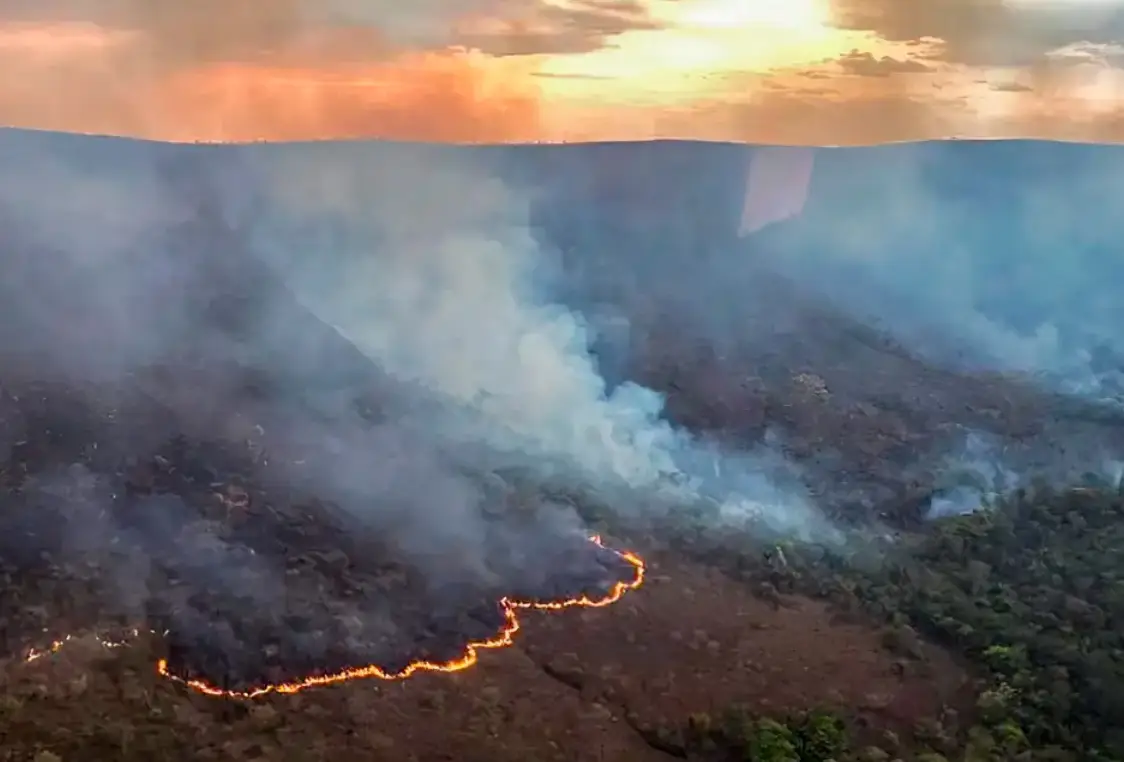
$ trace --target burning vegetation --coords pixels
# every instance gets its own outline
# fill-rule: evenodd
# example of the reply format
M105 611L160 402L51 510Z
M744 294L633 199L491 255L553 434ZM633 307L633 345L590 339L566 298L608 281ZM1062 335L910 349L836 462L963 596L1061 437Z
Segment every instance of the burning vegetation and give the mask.
M190 665L197 656L179 643L181 636L170 630L150 633L166 640L170 652L175 651L178 658L172 661L168 658L158 660L156 667L157 673L202 694L215 697L249 699L272 693L293 694L309 688L331 685L357 679L404 680L419 672L458 672L476 665L481 651L511 646L520 627L517 612L521 609L556 611L574 607L601 608L615 603L628 591L640 587L644 577L644 562L633 552L608 550L597 535L589 540L596 548L610 552L634 569L630 579L614 582L604 595L593 597L584 593L575 597L556 600L524 601L501 598L497 605L502 613L503 625L496 634L485 640L465 642L461 656L443 662L422 658L406 662L404 666L394 669L373 664L356 667L347 667L334 672L321 672L244 690L221 687L205 679L190 676L194 671ZM67 634L44 648L33 648L27 653L26 660L29 664L59 652L74 638ZM110 649L127 647L129 640L96 637L97 644ZM222 675L218 677L226 687L231 684L230 675ZM224 659L232 659L232 654L223 654ZM140 635L135 629L132 634L134 638Z
M153 635L163 653L156 668L161 675L211 696L253 697L370 677L399 681L421 671L456 672L475 665L480 651L509 646L519 628L518 611L608 606L643 582L644 563L635 553L610 549L600 539L546 528L560 506L548 501L508 493L508 507L483 522L482 553L441 577L434 563L404 551L391 538L338 507L315 500L295 503L260 477L262 456L257 446L172 438L147 461L115 461L95 435L85 446L74 440L70 445L93 456L60 470L32 458L45 454L52 429L31 427L32 436L12 447L16 467L35 470L23 479L5 516L5 562L26 580L63 576L92 588L79 598L84 611L72 611L79 625L104 627L107 616L121 620L115 630ZM112 442L97 422L116 420L119 411L103 419L61 390L37 387L32 397L44 408L83 422ZM33 624L20 621L24 606L0 597L10 640L29 639ZM29 663L61 649L72 639L66 635L47 647L34 647L26 653ZM130 640L111 634L98 640L105 647L119 648ZM9 390L8 402L18 406L24 397Z

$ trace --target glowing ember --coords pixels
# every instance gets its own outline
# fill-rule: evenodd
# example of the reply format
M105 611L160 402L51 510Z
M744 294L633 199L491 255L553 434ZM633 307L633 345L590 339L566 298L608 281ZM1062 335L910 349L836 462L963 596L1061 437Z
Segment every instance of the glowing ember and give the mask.
M605 607L618 601L627 591L638 588L644 582L645 566L643 560L635 553L606 548L599 536L589 538L594 544L615 554L634 569L632 580L616 582L604 597L593 599L586 596L559 601L521 601L504 598L499 601L504 613L505 623L499 632L488 640L468 643L460 658L441 663L422 661L413 662L399 671L389 672L375 665L350 669L335 674L310 676L296 681L265 686L248 691L235 691L223 689L201 680L183 678L171 672L166 660L162 659L157 663L157 672L162 676L209 696L233 698L256 698L270 693L293 694L308 688L329 685L358 679L373 678L390 681L404 680L420 672L456 672L464 670L476 664L481 650L502 648L511 645L515 634L520 628L516 613L518 609L559 610L574 607ZM48 648L33 649L27 654L26 662L30 663L59 651L74 638L70 635L53 642ZM98 642L106 648L117 648L126 644L122 641L99 638Z

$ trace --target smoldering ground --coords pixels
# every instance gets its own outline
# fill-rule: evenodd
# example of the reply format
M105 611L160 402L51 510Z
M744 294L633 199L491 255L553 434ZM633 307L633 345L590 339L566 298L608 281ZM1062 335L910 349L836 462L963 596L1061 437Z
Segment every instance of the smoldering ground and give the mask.
M419 657L443 662L459 656L467 640L487 640L505 623L498 599L555 600L583 594L599 598L612 583L634 573L619 557L590 545L570 508L464 473L408 431L388 422L358 430L306 420L298 431L303 441L286 440L296 431L275 418L258 418L278 427L267 454L259 445L220 437L204 440L173 436L145 452L127 430L114 432L114 420L159 424L165 405L144 395L114 398L109 420L86 399L61 399L65 392L39 384L19 390L71 424L64 430L25 405L24 426L12 448L11 467L30 472L12 475L0 555L10 584L2 593L8 646L23 643L43 625L56 633L64 621L79 629L116 622L124 629L141 626L164 633L174 671L238 688L377 662L391 673ZM28 590L32 598L56 598L43 621L25 618ZM359 451L367 453L362 480L356 477ZM318 486L332 474L340 477L334 490ZM433 527L439 505L444 524ZM62 435L70 452L60 453Z
M26 545L30 533L67 574L95 568L100 603L95 610L65 612L94 616L103 628L116 621L123 630L140 625L161 633L173 673L233 689L245 689L375 664L392 675L418 659L442 663L462 657L466 643L491 640L507 621L498 600L505 595L525 600L560 600L580 595L603 596L609 583L634 572L611 552L593 550L581 537L549 536L535 519L497 521L477 549L481 559L458 557L418 565L390 539L315 502L295 508L279 504L253 489L227 489L216 503L175 476L173 464L221 473L222 455L203 447L193 463L166 450L159 458L169 466L154 477L155 492L143 494L79 465L34 476L24 486L19 507L39 520L57 522L56 537L44 537L42 525L14 521ZM247 471L230 453L230 468Z

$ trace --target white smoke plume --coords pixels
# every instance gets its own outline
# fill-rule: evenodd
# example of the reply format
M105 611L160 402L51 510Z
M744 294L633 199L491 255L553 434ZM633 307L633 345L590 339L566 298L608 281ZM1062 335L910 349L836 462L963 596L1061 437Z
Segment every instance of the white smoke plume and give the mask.
M723 514L744 520L752 516L777 531L822 537L829 529L798 488L782 488L770 477L770 457L747 454L731 455L670 426L662 417L663 399L653 391L629 382L609 389L590 350L592 332L584 316L550 297L552 263L531 232L528 204L469 154L418 146L345 145L310 147L291 152L263 150L255 159L266 199L248 224L256 246L306 304L393 376L436 393L446 407L427 423L463 445L478 441L509 463L616 494L626 503L640 502L666 510L700 500L720 505Z

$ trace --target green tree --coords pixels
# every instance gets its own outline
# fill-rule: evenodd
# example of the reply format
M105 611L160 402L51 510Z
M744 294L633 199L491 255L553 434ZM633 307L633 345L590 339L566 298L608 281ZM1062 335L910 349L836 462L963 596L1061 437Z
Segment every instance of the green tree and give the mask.
M746 762L802 762L798 749L796 736L788 726L771 719L760 719L753 724L749 741L745 756Z
M798 755L801 762L824 762L835 759L845 751L848 745L847 728L843 719L831 713L818 711L809 713L795 727L795 738Z

